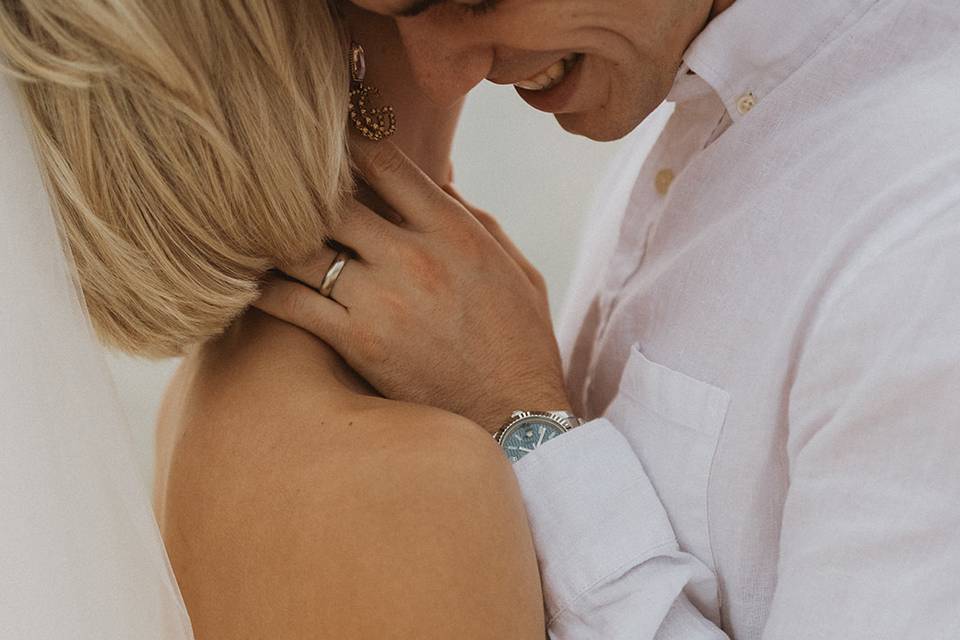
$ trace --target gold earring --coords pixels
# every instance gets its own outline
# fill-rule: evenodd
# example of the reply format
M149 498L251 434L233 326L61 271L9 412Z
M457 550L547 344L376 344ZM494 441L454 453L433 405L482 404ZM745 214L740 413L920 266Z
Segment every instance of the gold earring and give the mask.
M382 141L395 133L397 126L395 113L393 106L384 106L380 108L371 108L366 105L368 96L380 96L380 91L374 87L364 84L366 65L363 47L356 43L351 43L349 64L351 76L351 90L349 96L349 117L352 124L362 135L373 141Z

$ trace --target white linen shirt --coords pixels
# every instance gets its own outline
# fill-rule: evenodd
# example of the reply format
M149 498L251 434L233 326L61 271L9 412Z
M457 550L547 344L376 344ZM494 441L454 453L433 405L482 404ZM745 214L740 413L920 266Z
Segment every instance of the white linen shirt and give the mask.
M669 100L640 127L592 220L560 336L574 407L592 422L548 443L516 464L542 571L550 636L555 639L960 638L960 1L946 0L738 0L691 44Z

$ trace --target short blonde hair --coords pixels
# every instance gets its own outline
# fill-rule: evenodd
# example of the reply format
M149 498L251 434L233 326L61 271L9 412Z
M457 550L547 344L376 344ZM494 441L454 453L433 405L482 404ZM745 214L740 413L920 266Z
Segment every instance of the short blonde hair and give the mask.
M347 71L343 40L332 5L319 0L0 0L0 61L21 83L35 136L37 152L67 246L71 252L93 324L103 342L133 354L160 357L182 354L186 348L220 333L256 298L261 278L272 266L304 259L319 247L338 216L351 185L346 144Z

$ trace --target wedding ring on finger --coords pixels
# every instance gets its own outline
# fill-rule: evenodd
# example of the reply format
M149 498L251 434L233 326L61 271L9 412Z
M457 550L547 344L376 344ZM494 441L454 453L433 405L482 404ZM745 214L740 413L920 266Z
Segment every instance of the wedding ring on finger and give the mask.
M336 254L335 259L327 271L317 291L323 296L327 298L332 298L332 291L343 270L350 258L349 254L345 251L341 251Z

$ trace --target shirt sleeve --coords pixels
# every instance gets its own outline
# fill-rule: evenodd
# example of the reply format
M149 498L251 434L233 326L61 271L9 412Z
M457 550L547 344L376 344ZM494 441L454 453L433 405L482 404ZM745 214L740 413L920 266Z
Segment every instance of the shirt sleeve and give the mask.
M767 640L818 638L957 638L960 630L960 371L960 215L928 223L845 268L820 302L799 350L789 391L787 456L789 464L789 486L783 511L777 584L762 639ZM555 640L584 639L624 640L725 638L723 632L692 605L685 592L700 581L714 579L707 567L679 548L661 502L628 442L611 423L601 418L548 443L515 464L528 512L542 572L550 636Z
M848 264L821 302L799 354L788 403L790 429L787 449L790 483L783 513L777 585L764 638L960 638L960 444L960 212L959 208L928 218L900 216L904 228L881 246L873 247Z
M629 443L609 421L599 418L551 441L514 464L527 509L542 576L549 633L554 640L682 639L691 640L726 637L714 624L704 618L683 593L686 587L714 579L712 572L692 555L681 552L662 504Z

